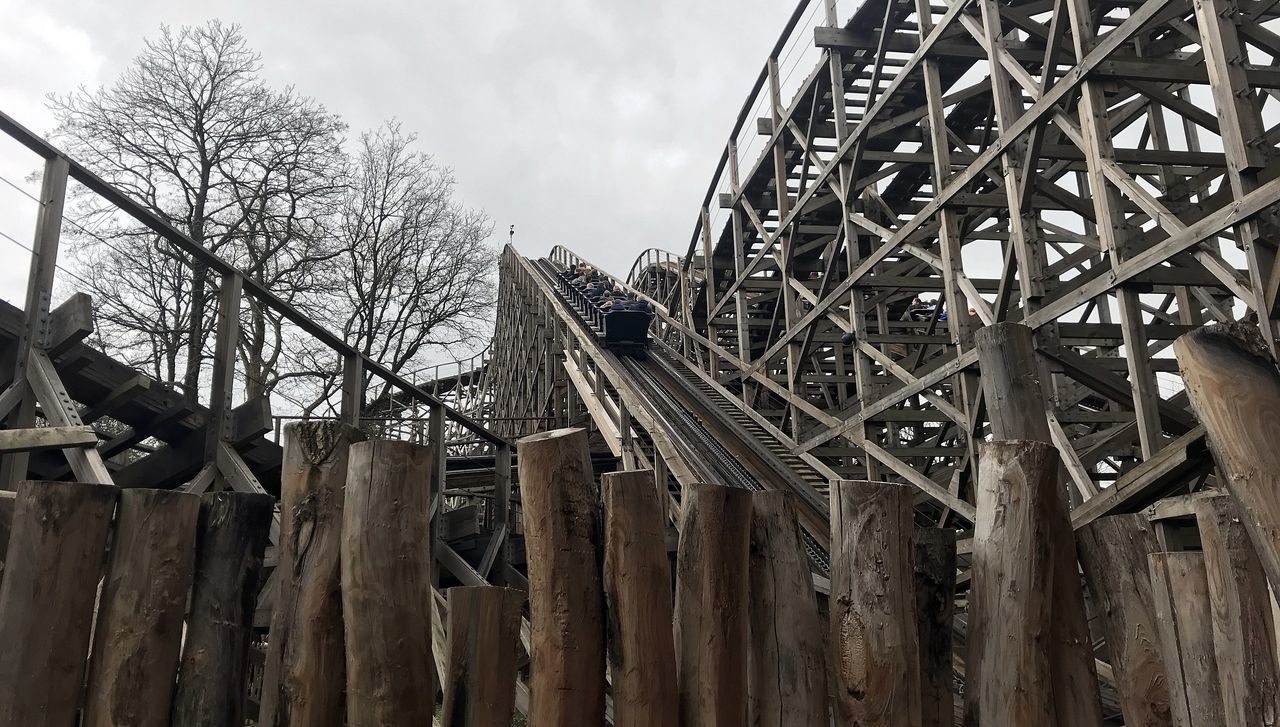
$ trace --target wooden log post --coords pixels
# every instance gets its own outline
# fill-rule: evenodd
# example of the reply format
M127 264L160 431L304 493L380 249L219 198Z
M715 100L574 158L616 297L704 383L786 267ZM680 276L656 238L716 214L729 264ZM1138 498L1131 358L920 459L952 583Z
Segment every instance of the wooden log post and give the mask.
M1069 727L1070 723L1057 720L1054 708L1050 637L1055 563L1052 518L1059 510L1053 499L1060 497L1057 485L1058 457L1052 446L1041 442L997 441L982 446L978 477L977 508L973 545L968 630L968 659L969 681L966 693L970 722L981 725L1043 725Z
M366 438L356 427L334 421L301 421L285 426L281 490L281 520L274 600L258 722L262 726L342 727L345 716L345 656L340 569L341 530L350 445Z
M1169 678L1170 703L1174 724L1178 727L1206 727L1223 725L1224 711L1216 662L1212 621L1208 616L1211 607L1203 554L1196 552L1157 552L1148 556L1155 607L1165 665Z
M1044 534L1054 558L1049 644L1051 652L1049 658L1055 711L1062 723L1078 727L1099 727L1102 723L1101 702L1091 638L1084 603L1083 590L1062 478L1066 470L1059 464L1059 475L1042 483L1059 494L1043 501L1055 509L1046 522L1051 526ZM985 403L994 440L1027 440L1052 444L1042 379L1046 370L1034 350L1034 332L1025 325L1003 322L979 329L975 335ZM969 679L979 678L982 664L966 664ZM966 710L973 710L977 692L969 689Z
M605 528L604 563L604 586L608 608L609 660L613 683L613 710L615 727L678 727L678 714L671 578L665 540L665 519L651 470L608 473L602 476Z
M605 681L606 635L602 572L599 554L600 513L590 462L587 431L577 427L534 434L517 442L519 476L528 567L532 641L530 724L537 725L568 725L597 726L605 723Z
M80 483L25 481L18 483L5 577L0 588L0 727L66 727L75 723L93 622L94 604L118 490L114 487Z
M172 727L222 727L244 724L247 662L262 561L274 510L274 498L266 494L220 492L203 495L197 527L195 574L172 717Z
M1280 686L1277 682L1276 650L1271 597L1261 564L1242 522L1234 499L1225 495L1198 500L1195 507L1201 538L1210 603L1216 661L1224 709L1225 727L1250 727L1280 720Z
M1173 344L1191 405L1206 430L1210 447L1227 489L1239 503L1244 524L1272 586L1280 589L1280 447L1275 446L1280 439L1280 371L1255 327L1247 324L1205 326L1182 336Z
M5 567L6 553L11 532L11 525L16 497L16 493L12 491L0 490L0 585L3 581Z
M440 724L446 727L510 727L514 710L521 613L525 594L518 590L489 586L452 588L448 590L448 643L443 708Z
M687 488L682 508L677 558L675 624L680 720L682 727L737 727L748 724L748 562L752 507L751 492L744 489L702 484Z
M429 485L432 461L430 448L402 441L372 440L353 444L349 448L341 541L341 586L347 673L347 726L431 725L435 701L432 656L432 568Z
M1077 531L1077 545L1092 598L1101 616L1125 724L1146 727L1166 727L1171 724L1169 677L1161 647L1147 556L1160 550L1151 522L1142 514L1122 514L1099 518Z
M953 649L953 626L957 565L957 538L954 530L934 528L918 528L915 532L914 555L915 610L920 661L922 720L923 727L952 727L955 721Z
M837 724L864 727L919 727L922 723L920 664L916 618L913 561L912 492L908 487L894 483L834 480L831 493L831 646L834 669Z
M152 489L126 489L120 495L110 557L96 624L82 727L168 727L182 641L183 621L194 573L196 531L201 499L194 494Z
M826 661L821 622L807 554L804 549L791 493L776 491L753 492L749 568L749 621L750 625L749 724L753 727L827 727L829 720Z

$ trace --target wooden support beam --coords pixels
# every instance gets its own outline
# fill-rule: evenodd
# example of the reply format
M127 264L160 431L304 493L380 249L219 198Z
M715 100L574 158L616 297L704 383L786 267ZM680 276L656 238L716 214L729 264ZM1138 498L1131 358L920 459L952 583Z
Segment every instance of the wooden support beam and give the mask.
M1181 727L1209 727L1223 724L1224 713L1214 650L1213 620L1205 615L1210 613L1211 606L1203 554L1194 552L1157 552L1149 555L1149 565L1161 645L1169 678L1170 702L1174 725Z
M0 583L3 583L7 550L9 542L16 498L16 493L5 490L0 490Z
M953 727L955 720L955 708L953 656L954 610L956 582L957 540L955 531L941 528L916 528L914 538L915 612L920 661L922 727Z
M511 725L515 703L521 614L525 593L516 590L489 586L452 588L448 590L448 654L444 678L444 698L440 724L452 727L507 727Z
M178 670L188 593L194 577L196 531L200 506L199 496L163 490L131 489L120 493L113 540L98 612L86 692L82 727L169 727L174 687Z
M262 682L258 723L264 727L303 725L318 727L342 727L345 718L346 660L342 607L340 553L349 447L366 436L350 425L332 421L303 421L286 424L281 482L281 536L278 543L271 625Z
M0 430L0 455L18 452L29 452L80 447L91 447L97 444L98 438L92 427L86 426L74 426L70 427L45 427L29 429L18 429Z
M195 575L171 723L173 727L221 727L244 724L250 639L260 571L275 501L270 495L219 492L203 495L197 529Z
M682 507L676 576L675 633L681 725L685 727L737 727L748 723L748 555L752 506L750 490L701 483L686 489Z
M601 564L598 553L600 515L589 455L588 435L582 428L555 430L526 437L517 442L519 478L523 503L523 520L529 571L529 594L532 632L531 703L530 720L533 724L595 726L604 724L606 638Z
M918 727L922 724L920 666L914 595L913 566L912 490L902 484L836 480L831 483L831 642L837 720L841 723L879 727Z
M346 724L350 727L371 727L396 724L430 724L435 701L432 655L432 563L428 487L432 463L431 449L407 442L387 440L372 440L349 445L341 541L341 589L346 655L347 699Z
M1121 514L1096 519L1076 532L1077 545L1092 599L1101 617L1122 711L1126 724L1141 725L1168 725L1170 710L1169 675L1158 639L1158 626L1147 557L1160 549L1150 521L1141 514Z
M604 587L607 600L610 647L608 653L613 690L613 722L616 727L675 727L679 724L673 625L672 584L665 540L666 521L650 469L604 474L601 485L604 508Z
M118 490L113 487L83 483L24 481L18 487L3 581L0 585L0 678L0 727L65 727L76 723L94 614L94 604Z
M749 651L749 724L753 727L787 727L791 725L823 725L829 719L826 658L822 628L807 555L804 548L792 493L775 490L753 493L749 566Z

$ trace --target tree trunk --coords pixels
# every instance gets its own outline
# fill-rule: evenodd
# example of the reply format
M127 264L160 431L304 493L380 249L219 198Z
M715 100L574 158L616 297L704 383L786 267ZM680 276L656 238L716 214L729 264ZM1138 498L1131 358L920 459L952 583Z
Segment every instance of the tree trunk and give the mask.
M520 624L524 593L516 590L487 586L452 588L448 592L448 662L445 677L443 710L440 722L442 727L511 727L514 708Z
M682 727L742 727L748 720L748 561L752 506L750 490L703 484L687 488L682 510L676 580L675 631L681 723Z
M126 489L120 495L114 537L94 637L82 727L168 727L179 660L187 599L194 575L196 530L201 501L197 495L162 490Z
M523 500L523 519L529 576L529 594L532 632L531 701L529 720L532 725L579 725L587 727L605 724L605 639L604 602L599 548L600 518L585 429L562 429L528 436L517 443L520 490Z
M5 578L0 586L0 711L0 727L67 727L75 722L83 680L99 579L102 572L109 530L118 492L115 487L83 483L24 481L18 484Z
M273 611L263 678L259 725L272 726L343 727L346 683L340 564L341 533L350 444L366 439L356 428L333 421L303 421L286 425L281 480L281 520Z
M891 483L839 480L831 481L831 643L838 724L862 727L918 727L922 724L920 662L914 600L912 492L907 486Z
M247 662L262 560L274 508L274 499L270 495L232 492L219 492L203 495L197 531L195 576L172 717L172 727L224 727L244 724Z
M750 651L749 666L750 724L754 727L828 727L830 718L827 700L826 659L821 625L808 557L804 549L791 494L782 490L752 493L752 515L749 560L749 595Z
M1211 607L1203 554L1196 552L1158 552L1148 556L1156 613L1164 659L1169 676L1170 702L1174 724L1178 727L1219 727L1224 724L1224 712L1214 651L1213 621L1207 617Z
M430 448L400 441L374 440L350 445L341 541L341 586L346 648L347 694L347 726L431 725L435 700L432 666L432 554L430 549L429 486L432 458Z
M954 530L934 528L917 528L915 532L914 556L915 608L920 659L922 727L953 727L955 720L954 675L953 659L954 601L956 583L956 534Z
M608 603L609 655L613 686L614 727L678 727L678 701L676 681L671 578L665 538L666 524L650 470L604 474L602 481L605 522L604 586Z

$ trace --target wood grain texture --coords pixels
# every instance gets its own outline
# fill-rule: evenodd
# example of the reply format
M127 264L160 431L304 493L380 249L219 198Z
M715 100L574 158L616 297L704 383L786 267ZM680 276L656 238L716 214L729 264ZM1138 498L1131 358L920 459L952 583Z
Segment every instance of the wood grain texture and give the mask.
M448 627L447 662L444 677L444 697L440 727L511 727L515 701L521 614L526 594L518 590L489 586L452 588L448 590Z
M1165 664L1169 674L1170 703L1175 727L1216 727L1223 724L1224 712L1214 650L1212 619L1207 617L1211 608L1203 554L1196 552L1157 552L1150 555L1148 559Z
M792 493L774 490L753 493L749 569L749 620L750 624L749 723L752 727L827 727L829 719L826 661L821 622L807 554L803 546Z
M168 727L183 635L183 621L194 573L196 531L201 499L194 494L148 489L126 489L120 495L113 540L95 629L82 726L87 727Z
M305 421L286 424L281 482L281 517L273 611L263 678L259 723L264 726L342 727L345 713L345 649L340 569L341 532L350 444L366 439L358 429L335 421Z
M0 724L4 727L67 727L73 724L79 705L99 578L103 570L109 530L118 495L116 487L80 483L25 481L18 484L6 571L0 590L0 701Z
M675 727L679 724L673 627L673 599L671 575L666 546L666 524L651 470L609 473L602 476L605 526L604 585L608 609L610 671L612 676L614 725L618 727Z
M606 633L602 570L599 553L600 533L600 507L592 474L586 430L573 428L556 430L527 437L517 441L519 477L529 576L532 647L530 724L535 725L582 725L586 727L605 724L605 685Z
M3 583L6 556L11 530L11 526L16 497L16 492L0 490L0 584Z
M748 723L748 557L752 507L750 490L701 483L686 489L682 510L676 581L675 632L681 724L685 727L740 727Z
M1193 411L1205 427L1210 447L1227 488L1239 503L1244 524L1271 583L1280 585L1280 447L1275 443L1280 442L1280 373L1254 325L1212 325L1184 335L1173 344Z
M434 713L435 691L432 660L432 568L429 483L432 461L431 448L401 441L373 440L352 444L349 449L341 544L341 592L346 650L347 724L351 727L430 724Z
M920 660L922 719L923 727L952 727L955 720L953 649L955 591L956 587L957 537L954 530L934 528L916 528L914 543L915 609Z
M921 690L913 566L912 489L895 483L834 480L831 492L831 593L829 601L836 715L839 724L863 727L918 727L921 723Z
M1242 727L1274 723L1280 719L1280 686L1277 682L1276 650L1271 597L1261 564L1242 522L1234 499L1225 495L1198 500L1194 506L1200 531L1211 610L1215 651L1226 727Z
M202 496L197 532L195 574L172 717L172 727L221 727L244 724L247 661L263 556L274 509L274 498L265 494L218 492Z

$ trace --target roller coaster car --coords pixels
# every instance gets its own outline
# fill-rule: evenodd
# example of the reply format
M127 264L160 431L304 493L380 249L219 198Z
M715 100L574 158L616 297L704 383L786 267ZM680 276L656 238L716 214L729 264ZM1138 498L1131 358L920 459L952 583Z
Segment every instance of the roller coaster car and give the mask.
M608 312L603 315L604 323L604 332L601 342L603 346L618 355L625 355L643 359L648 345L648 327L654 315L644 311L633 311L629 310Z

